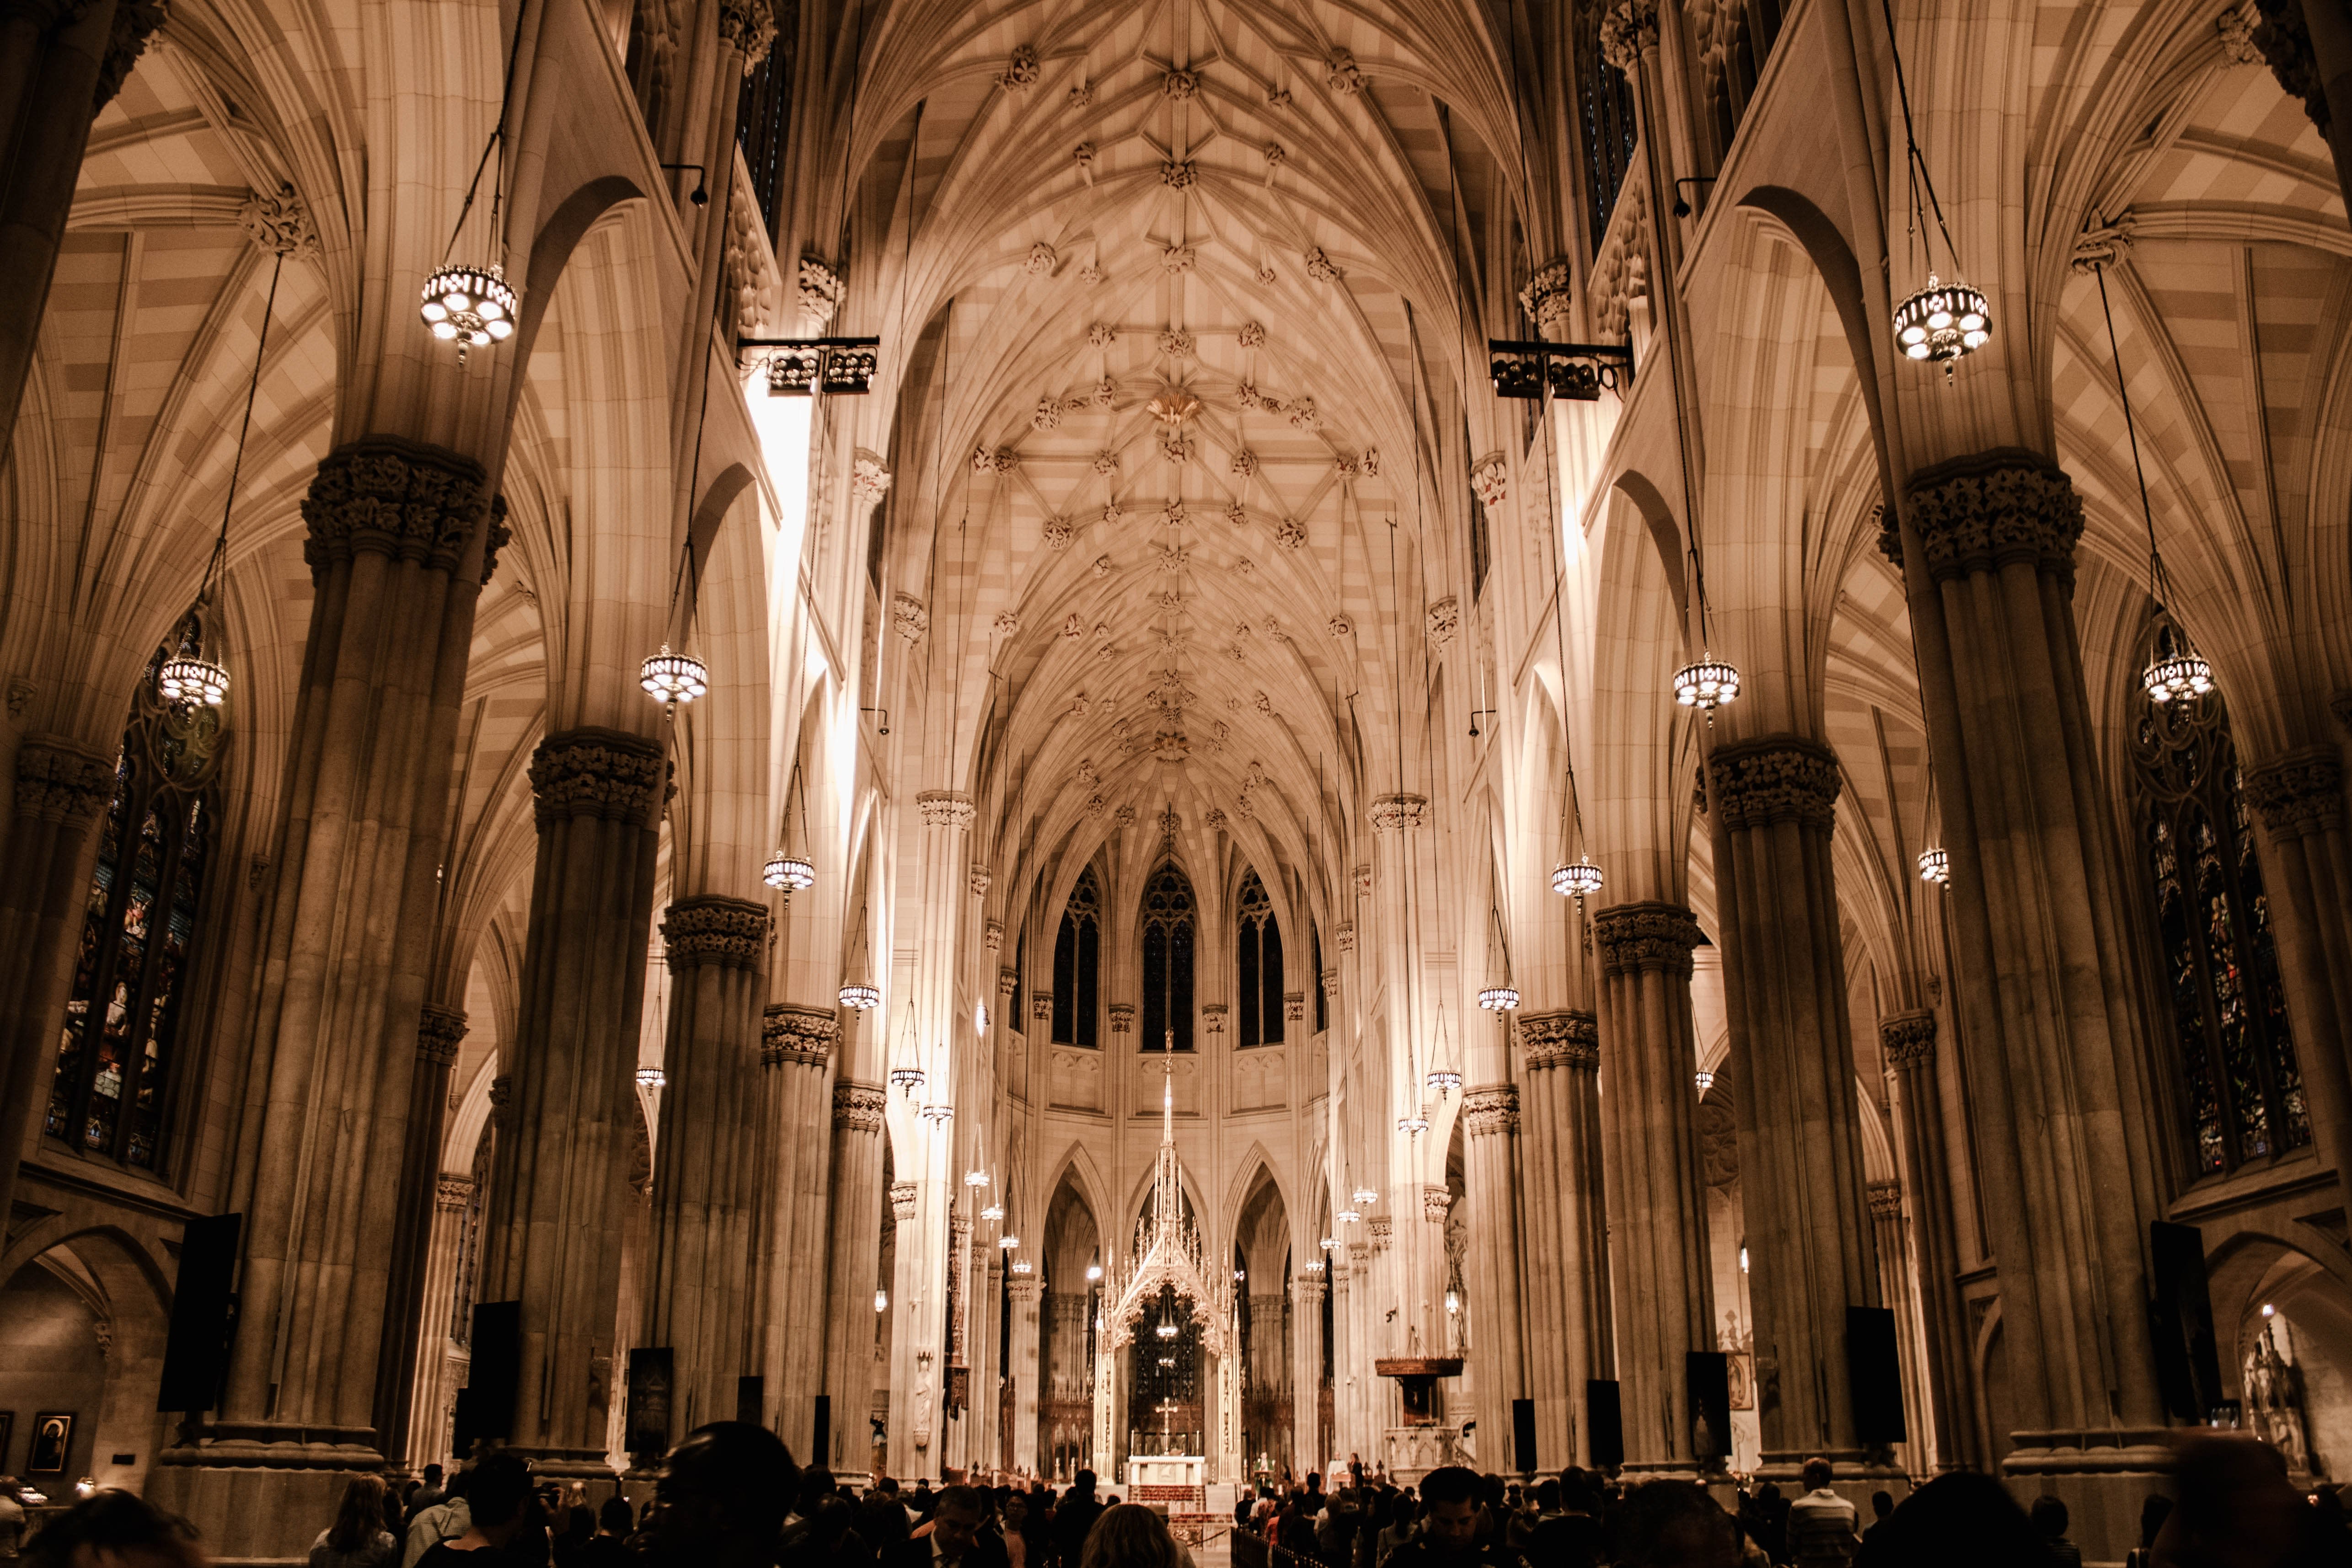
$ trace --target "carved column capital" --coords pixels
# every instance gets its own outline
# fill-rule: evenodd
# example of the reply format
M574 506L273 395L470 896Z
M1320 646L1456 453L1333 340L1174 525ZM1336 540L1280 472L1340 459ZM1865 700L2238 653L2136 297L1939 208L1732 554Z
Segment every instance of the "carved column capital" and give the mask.
M376 553L447 571L457 566L476 529L485 525L491 505L481 465L457 452L378 434L336 448L322 460L299 508L308 529L303 557L315 572L362 551Z
M1572 264L1564 256L1554 259L1533 273L1517 295L1527 317L1536 324L1539 336L1547 340L1566 339L1573 319L1575 278ZM1507 495L1507 471L1499 455L1483 461L1473 469L1473 489L1483 504L1492 507ZM1488 499L1489 486L1481 483L1481 475L1491 473L1492 501Z
M542 829L563 819L596 818L638 827L648 823L665 794L668 768L661 747L652 740L623 731L586 727L546 737L534 751L529 770L537 824Z
M1516 1086L1506 1083L1465 1092L1461 1113L1469 1135L1475 1137L1515 1133L1520 1124L1519 1093Z
M277 192L250 191L238 211L238 224L259 250L281 257L316 255L320 244L308 209L290 183L281 183Z
M149 38L163 25L169 15L168 0L118 0L112 17L110 37L101 59L92 106L93 116L111 101L144 51ZM70 7L77 15L87 7L77 4Z
M1636 70L1641 54L1658 47L1658 16L1655 0L1620 0L1603 16L1598 40L1604 61L1630 76Z
M2333 747L2316 746L2292 751L2243 770L2244 797L2274 837L2290 838L2334 829L2341 822L2344 804L2342 768Z
M963 828L969 826L975 814L974 803L969 796L956 791L927 791L917 795L916 803L926 826Z
M1375 1216L1367 1220L1367 1228L1372 1248L1381 1252L1387 1249L1393 1234L1393 1221L1389 1216Z
M471 1200L475 1186L473 1179L467 1176L444 1173L437 1176L436 1187L436 1206L440 1211L462 1211Z
M992 884L992 873L990 867L976 862L970 867L969 884L971 894L976 897L985 897Z
M1539 1070L1563 1066L1591 1070L1597 1069L1600 1057L1597 1019L1593 1013L1570 1009L1518 1013L1516 1021L1528 1070Z
M107 810L113 792L116 761L62 737L33 734L20 743L16 759L15 810L16 816L79 829L87 827Z
M886 1090L880 1086L843 1080L835 1082L833 1092L833 1124L837 1129L879 1134L885 1126L887 1100Z
M1892 1014L1880 1020L1881 1045L1888 1061L1900 1069L1922 1066L1932 1061L1937 1029L1936 1015L1931 1011L1921 1010Z
M1136 1007L1132 1004L1118 1004L1115 1003L1107 1008L1112 1034L1125 1035L1132 1032L1137 1012Z
M1034 1307L1041 1291L1041 1282L1033 1277L1015 1277L1008 1280L1005 1289L1010 1299L1019 1306Z
M1450 1189L1443 1186L1427 1185L1423 1187L1422 1205L1423 1217L1426 1221L1442 1224L1446 1218L1454 1201L1454 1196Z
M1865 1190L1867 1205L1874 1217L1880 1219L1895 1219L1900 1217L1902 1207L1902 1186L1898 1177L1867 1182Z
M840 1032L836 1011L782 1003L771 1003L764 1008L761 1025L761 1064L772 1067L791 1063L823 1069L828 1062Z
M1428 803L1426 797L1412 794L1389 794L1373 799L1370 808L1370 818L1372 827L1379 831L1399 831L1423 828L1425 824Z
M1291 1289L1294 1311L1309 1310L1319 1306L1324 1297L1326 1287L1322 1281L1310 1278L1293 1277Z
M674 973L709 965L743 969L756 967L764 951L769 916L764 904L718 895L705 895L673 901L665 913L661 924L667 963Z
M1907 511L1919 534L1931 573L1938 581L1993 570L2012 562L2028 561L2071 582L2074 550L2084 528L2083 506L2067 476L2050 460L2025 449L1998 448L1935 465L1913 476L1906 486ZM1891 528L1883 527L1881 545L1900 566L1900 546Z
M418 1055L421 1062L436 1067L453 1067L467 1029L467 1016L463 1010L427 1003L421 1011L418 1033Z
M894 1218L898 1223L905 1223L914 1219L917 1208L918 1190L915 1183L908 1181L893 1182L888 1190L888 1197Z
M1687 980L1693 971L1692 953L1704 938L1699 926L1688 908L1661 902L1639 902L1604 908L1593 917L1592 931L1605 973L1612 975L1658 970Z
M771 0L719 0L718 27L722 43L741 55L743 74L748 77L767 57L777 35L777 22Z
M1717 808L1722 811L1727 828L1737 831L1789 821L1826 833L1834 827L1834 806L1842 785L1836 756L1828 747L1801 737L1783 734L1719 747L1708 761Z
M1353 922L1343 922L1334 927L1334 937L1338 950L1343 954L1352 953L1355 949L1357 935L1356 927Z

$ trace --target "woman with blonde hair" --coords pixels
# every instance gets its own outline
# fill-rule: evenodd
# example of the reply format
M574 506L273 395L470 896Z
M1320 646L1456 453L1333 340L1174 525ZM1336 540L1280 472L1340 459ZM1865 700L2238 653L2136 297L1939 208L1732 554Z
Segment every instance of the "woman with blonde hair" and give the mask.
M385 1526L385 1483L379 1475L354 1476L346 1485L334 1522L320 1534L309 1554L309 1568L381 1568L394 1561L398 1550L397 1539Z
M1163 1516L1142 1504L1122 1503L1107 1508L1085 1539L1079 1568L1192 1568L1190 1555L1172 1537Z

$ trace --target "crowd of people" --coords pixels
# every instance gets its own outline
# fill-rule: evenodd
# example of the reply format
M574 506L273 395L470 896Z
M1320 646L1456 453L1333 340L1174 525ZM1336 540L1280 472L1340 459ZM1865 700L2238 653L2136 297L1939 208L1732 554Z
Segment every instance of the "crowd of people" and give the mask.
M668 1454L642 1512L618 1494L592 1508L583 1489L541 1482L520 1455L494 1452L446 1478L436 1466L395 1493L379 1475L354 1475L309 1552L311 1568L1194 1568L1193 1554L1159 1509L1102 1494L1089 1470L1059 1493L1045 1484L849 1487L821 1468L799 1468L774 1433L731 1421L699 1427ZM1454 1467L1433 1470L1411 1488L1356 1470L1328 1493L1315 1475L1297 1487L1243 1490L1231 1521L1204 1521L1231 1535L1236 1568L2081 1568L2063 1501L2045 1495L2022 1507L2000 1479L1963 1472L1939 1477L1903 1499L1874 1493L1868 1519L1833 1487L1831 1467L1818 1458L1804 1466L1800 1494L1787 1499L1770 1483L1743 1490L1729 1511L1701 1484L1675 1479L1632 1483L1576 1468L1530 1485ZM2336 1492L2297 1493L2273 1449L2245 1438L2201 1436L2181 1444L2169 1493L2148 1497L2129 1568L2338 1568L2352 1562L2352 1534ZM49 1521L22 1549L21 1568L205 1568L207 1559L192 1529L126 1490L104 1490ZM14 1505L14 1488L0 1477L0 1503Z

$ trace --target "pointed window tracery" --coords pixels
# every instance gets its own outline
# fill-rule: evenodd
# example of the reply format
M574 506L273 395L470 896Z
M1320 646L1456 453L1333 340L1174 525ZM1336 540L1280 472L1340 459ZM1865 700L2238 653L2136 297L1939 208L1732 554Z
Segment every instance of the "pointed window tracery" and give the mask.
M1092 867L1082 870L1066 905L1055 946L1052 1030L1054 1041L1092 1048L1099 1047L1097 1030L1099 964L1100 893Z
M1238 974L1238 1045L1244 1048L1281 1042L1284 1039L1284 959L1280 929L1270 899L1254 869L1249 871L1241 884L1236 935Z
M1195 918L1196 904L1191 885L1181 872L1172 865L1161 868L1146 885L1142 913L1143 974L1140 1049L1147 1051L1193 1051Z
M2143 706L2134 744L2140 838L2150 874L2162 977L2177 1045L2193 1159L2200 1175L2219 1173L2307 1146L2312 1134L2261 872L2222 698L2210 695L2192 701Z
M217 831L215 790L226 709L203 706L186 712L162 701L155 678L163 661L177 653L202 654L202 631L193 615L155 653L135 695L85 907L83 931L44 1122L45 1135L79 1150L152 1172L161 1158L180 1019L197 953L202 894Z

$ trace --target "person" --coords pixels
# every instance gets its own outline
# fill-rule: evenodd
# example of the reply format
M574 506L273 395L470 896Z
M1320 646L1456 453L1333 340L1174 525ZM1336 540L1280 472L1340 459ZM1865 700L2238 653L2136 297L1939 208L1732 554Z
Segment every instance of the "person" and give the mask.
M2024 1511L2000 1479L1975 1472L1953 1472L1939 1476L1909 1494L1874 1531L1856 1560L1857 1568L1981 1568L1997 1563L2003 1568L2051 1568L2047 1547Z
M1832 1469L1824 1458L1808 1458L1801 1472L1805 1493L1791 1503L1787 1518L1786 1546L1790 1561L1801 1568L1841 1568L1852 1560L1861 1544L1856 1531L1859 1512L1851 1502L1832 1490Z
M580 1568L586 1547L595 1536L597 1529L597 1514L581 1503L572 1503L562 1510L562 1526L551 1543L553 1568Z
M1390 1495L1385 1526L1379 1531L1375 1540L1373 1557L1374 1568L1384 1563L1393 1552L1412 1536L1415 1519L1414 1501L1408 1492L1399 1491Z
M536 1525L539 1512L527 1464L518 1456L496 1452L478 1462L467 1475L465 1495L468 1523L462 1535L433 1542L417 1560L417 1568L526 1568L536 1557L523 1549L520 1540Z
M655 1497L640 1531L639 1555L657 1568L767 1568L773 1561L785 1512L799 1490L800 1471L781 1438L764 1427L724 1420L696 1428L670 1451L656 1479Z
M1696 1483L1660 1479L1632 1489L1613 1513L1609 1529L1612 1562L1620 1568L1739 1568L1741 1559L1740 1531L1735 1521Z
M444 1500L419 1511L409 1521L402 1559L403 1568L415 1568L425 1552L437 1542L464 1536L471 1522L470 1507L465 1495L471 1483L471 1472L460 1471L446 1479Z
M1096 1498L1097 1477L1091 1469L1079 1469L1071 1487L1054 1511L1053 1540L1057 1557L1065 1568L1078 1563L1090 1531L1106 1509Z
M998 1504L998 1525L1010 1568L1032 1568L1032 1558L1026 1531L1028 1521L1028 1507L1025 1494L1007 1490Z
M892 1568L1007 1568L1005 1543L993 1531L983 1531L986 1503L976 1488L959 1483L947 1486L932 1496L930 1519L917 1528L889 1561Z
M1182 1568L1184 1558L1161 1515L1142 1504L1121 1504L1106 1508L1087 1533L1081 1555L1066 1561L1066 1568Z
M1234 1511L1234 1521L1236 1530L1245 1530L1249 1523L1255 1500L1254 1490L1246 1485L1238 1489Z
M14 1475L0 1475L0 1563L14 1563L19 1557L28 1519L20 1500L21 1483Z
M1315 1527L1316 1553L1326 1568L1352 1568L1352 1544L1360 1518L1353 1488L1344 1488L1334 1495L1320 1521Z
M383 1568L399 1551L398 1539L385 1527L384 1506L386 1489L381 1475L353 1476L345 1485L335 1520L319 1534L309 1552L309 1568Z
M1790 1506L1775 1483L1764 1482L1741 1504L1740 1521L1744 1528L1775 1563L1789 1561L1786 1542Z
M2153 1550L2156 1540L2174 1505L2170 1495L2155 1493L2145 1498L2140 1513L2138 1543L2126 1554L2126 1568L2152 1568L2154 1561Z
M2157 1568L2202 1568L2206 1564L2228 1564L2231 1568L2302 1568L2342 1562L2340 1551L2331 1557L2324 1536L2328 1525L2287 1481L2284 1458L2275 1448L2248 1436L2200 1433L2178 1444L2173 1474L2177 1503L2156 1535L2151 1554Z
M876 1562L876 1554L855 1526L859 1516L856 1508L844 1497L831 1495L816 1502L802 1521L804 1528L789 1536L777 1559L781 1568L866 1568Z
M1531 1563L1559 1568L1592 1568L1598 1562L1603 1535L1597 1513L1597 1498L1584 1471L1570 1468L1556 1481L1547 1480L1538 1487L1539 1513L1521 1549Z
M853 1526L854 1532L879 1561L888 1561L908 1538L910 1527L906 1510L891 1496L871 1490L857 1503Z
M635 1560L625 1545L635 1526L633 1511L625 1497L617 1495L605 1499L594 1515L594 1531L578 1547L571 1568L630 1568Z
M1515 1564L1520 1560L1505 1546L1478 1541L1482 1490L1481 1477L1465 1467L1448 1466L1431 1470L1421 1482L1422 1515L1419 1532L1399 1544L1384 1560L1392 1568L1445 1568L1449 1565L1487 1564Z
M936 1499L928 1478L919 1478L912 1494L908 1503L912 1523L919 1523L929 1519L936 1506Z
M1891 1493L1884 1490L1873 1490L1870 1500L1873 1512L1873 1522L1862 1531L1862 1539L1866 1542L1873 1531L1879 1528L1892 1512L1895 1505Z
M2083 1558L2079 1547L2067 1539L2065 1533L2071 1517L2065 1503L2056 1496L2045 1494L2036 1498L2029 1509L2030 1521L2044 1540L2056 1568L2082 1568Z
M198 1543L195 1530L183 1518L156 1508L129 1491L104 1488L48 1521L20 1554L21 1568L90 1568L97 1564L131 1568L206 1568L207 1561Z
M421 1483L411 1490L404 1500L404 1522L412 1522L417 1514L446 1500L448 1494L444 1480L444 1469L439 1463L429 1463L424 1468Z

